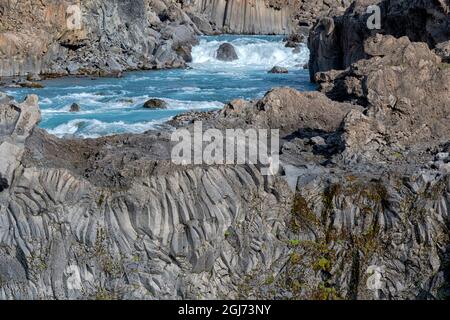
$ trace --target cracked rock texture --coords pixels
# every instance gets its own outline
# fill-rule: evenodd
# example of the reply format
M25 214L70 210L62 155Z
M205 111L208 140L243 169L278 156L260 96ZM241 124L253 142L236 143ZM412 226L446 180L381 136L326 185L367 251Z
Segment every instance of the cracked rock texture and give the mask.
M358 61L346 70L317 73L315 79L320 85L320 90L335 100L357 103L366 107L363 112L357 111L350 113L344 123L344 131L350 131L345 136L347 140L346 154L356 160L362 157L372 158L393 153L419 149L428 141L446 143L450 132L448 124L450 120L450 71L438 56L431 51L425 43L412 42L406 37L398 38L378 34L364 42L365 54L371 58Z
M449 297L450 193L449 68L443 60L445 45L434 47L430 40L437 41L446 30L433 28L446 4L443 0L431 2L410 0L401 6L399 1L385 2L401 12L410 5L434 6L426 25L429 32L419 39L379 34L365 35L338 57L342 70L327 69L313 75L320 92L301 93L289 88L275 88L258 101L233 100L223 110L204 113L193 112L176 117L170 125L191 130L193 120L202 119L206 128L280 129L281 169L273 176L262 176L259 165L201 165L177 166L170 161L172 145L169 130L86 140L59 139L38 128L40 114L37 96L30 96L21 104L0 93L0 277L0 299L204 299L208 298L303 299L445 299ZM322 37L309 39L326 51L343 40L334 32L346 18L324 18L318 24ZM164 13L158 19L168 21L176 10L164 11L162 2L153 1L153 6ZM341 58L347 54L357 59L344 68ZM347 12L352 12L364 1L357 1Z
M449 175L440 169L423 167L420 156L386 164L381 171L374 162L347 166L341 159L341 149L332 150L332 145L341 143L337 136L345 135L339 124L349 114L359 111L359 107L333 102L322 93L302 93L283 88L274 90L255 104L237 100L218 113L209 114L207 123L220 129L235 127L236 113L246 114L248 127L280 128L282 133L282 169L279 175L263 177L257 167L248 165L218 166L176 166L170 162L170 135L165 132L115 136L93 140L60 140L35 127L40 115L36 97L30 96L22 105L10 100L1 103L0 146L10 156L2 160L0 203L0 298L5 299L192 299L217 298L354 299L440 299L448 294L448 264L450 189ZM335 108L334 123L320 116L325 114L316 110L318 105ZM428 144L441 159L449 146ZM296 125L289 108L298 109L302 122ZM289 101L300 101L293 107Z
M287 34L301 31L306 32L320 16L343 11L349 5L349 1L345 0L296 0L292 1L288 0L253 0L249 1L235 0L183 0L182 2L189 12L202 12L206 19L210 21L213 28L217 31L226 33L249 34Z
M364 49L364 43L366 39L378 33L399 37L406 36L412 41L425 42L432 50L441 43L450 40L450 2L446 0L431 1L411 0L355 0L343 15L337 15L319 20L313 28L308 41L311 52L311 58L309 68L312 80L317 72L335 69L345 69L358 60L367 58ZM371 14L366 12L370 5L378 5L381 10L381 29L368 29L367 22Z
M89 0L85 1L53 0L35 1L31 0L17 1L0 0L0 77L13 76L25 76L29 74L43 74L51 76L90 74L88 75L116 75L125 70L182 67L189 61L191 47L197 42L196 35L201 33L189 17L174 0Z

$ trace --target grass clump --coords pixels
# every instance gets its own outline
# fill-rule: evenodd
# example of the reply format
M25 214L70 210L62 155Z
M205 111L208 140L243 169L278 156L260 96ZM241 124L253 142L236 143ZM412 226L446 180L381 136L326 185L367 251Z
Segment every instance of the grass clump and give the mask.
M290 258L290 262L293 264L299 264L301 261L301 257L299 253L295 252L291 254Z

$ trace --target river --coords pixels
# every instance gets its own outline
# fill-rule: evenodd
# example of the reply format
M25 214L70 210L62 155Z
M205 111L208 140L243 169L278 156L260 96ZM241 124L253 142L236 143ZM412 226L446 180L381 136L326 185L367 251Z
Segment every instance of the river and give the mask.
M42 114L41 127L60 137L73 136L84 138L92 138L121 133L141 133L154 128L178 114L191 110L208 110L222 108L226 102L237 98L254 99L262 97L267 91L274 87L289 86L302 91L313 90L314 86L310 83L308 71L302 68L309 58L309 51L303 44L298 51L285 47L280 36L216 36L214 37L201 37L199 45L193 48L193 61L188 69L131 72L127 73L121 78L99 78L94 80L88 77L70 77L43 81L44 89L9 89L5 92L19 100L31 93L39 95ZM230 42L235 46L239 59L233 62L220 62L215 57L216 51L223 42ZM146 110L142 106L149 98L161 98L169 104L167 110ZM268 72L275 64L289 69L289 74L269 74ZM74 103L80 104L81 111L77 113L70 113L70 106Z

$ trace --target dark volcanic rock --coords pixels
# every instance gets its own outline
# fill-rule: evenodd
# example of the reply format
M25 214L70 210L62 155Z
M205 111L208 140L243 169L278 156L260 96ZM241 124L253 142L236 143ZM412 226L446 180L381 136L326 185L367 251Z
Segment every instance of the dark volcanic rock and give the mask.
M191 48L196 42L196 36L201 33L189 17L174 0L98 0L82 1L76 4L68 0L55 1L45 0L38 2L31 0L25 0L15 4L6 2L0 5L2 10L0 26L0 63L5 66L0 71L0 76L25 76L29 74L63 76L68 74L77 75L115 75L122 71L144 69L184 67L190 59ZM161 20L164 13L169 18Z
M217 59L223 61L229 62L230 61L238 60L239 58L233 45L229 43L225 43L221 44L217 51L216 56Z
M143 107L147 109L165 109L167 108L167 104L164 100L158 99L151 99L146 102L145 103Z
M344 71L332 71L316 74L315 79L320 85L320 90L335 100L358 103L368 108L364 113L354 112L345 120L344 130L351 132L346 135L347 151L352 153L371 158L409 148L422 148L431 142L446 143L450 136L450 128L448 124L450 119L450 69L428 47L425 43L415 43L404 37L397 39L391 36L378 35L366 40L364 44L364 54L371 58L359 61Z
M76 113L81 111L81 107L76 103L74 103L70 106L70 110L69 111L73 113Z
M289 73L288 69L283 67L278 66L274 66L269 72L268 70L268 73L279 74L285 74Z
M326 97L323 93L315 92L308 92L302 93L290 88L278 88L270 91L262 99L257 102L253 103L243 100L235 100L229 103L222 112L220 117L214 120L214 125L218 126L242 128L256 127L257 128L274 128L279 129L282 133L287 135L293 133L300 128L308 128L324 132L332 132L338 129L346 115L352 110L362 110L362 108L351 104L335 102Z
M24 104L0 104L0 175L8 179L10 185L0 193L0 216L9 218L0 220L0 274L2 281L1 299L149 299L215 298L242 299L256 297L263 299L407 299L437 297L450 288L445 269L450 258L447 221L450 195L450 176L445 173L446 147L426 146L434 149L424 161L433 160L434 169L422 169L413 155L394 154L400 165L389 162L378 168L376 162L347 166L339 160L345 150L334 148L343 120L345 141L350 142L353 135L360 139L360 154L372 151L375 126L357 106L332 101L320 92L300 93L290 88L274 89L258 102L232 101L220 114L210 113L205 119L205 125L224 130L230 128L280 128L282 137L281 174L265 178L255 165L176 165L171 162L171 135L166 132L126 135L84 140L63 140L50 135L36 127L40 117L36 97L28 98ZM375 289L366 285L376 271L383 286ZM67 290L45 285L46 281L60 281ZM360 115L358 128L347 124L354 115ZM228 261L226 276L210 270L222 270ZM413 113L406 113L405 120L414 120ZM49 227L64 222L65 229ZM324 274L330 287L323 288ZM434 118L430 117L427 126L433 126ZM299 289L300 282L309 284Z
M289 48L296 48L302 43L306 42L306 38L305 35L301 34L291 34L291 35L285 38L284 41L286 42L285 46Z
M377 35L364 37L338 54L358 59L343 69L314 74L322 92L301 92L288 88L273 89L258 101L233 100L222 110L201 114L196 112L179 116L172 123L190 133L193 129L192 120L202 119L205 127L224 133L229 129L279 129L280 135L280 168L271 176L263 176L258 164L201 165L172 163L172 131L149 132L137 135L127 134L95 139L59 139L38 128L40 114L37 96L29 96L22 104L0 95L0 299L294 299L446 299L450 293L448 270L450 258L450 235L448 225L450 213L450 109L450 68L423 42L415 42L403 37ZM152 26L184 20L183 13L167 1L153 0L148 3L157 14L145 17ZM155 46L157 66L178 63L173 51L180 45L170 32L164 32L163 48ZM323 19L321 23L324 55L342 40L334 19ZM140 1L122 1L117 10L138 19L145 11ZM104 46L125 34L118 35L114 26L111 38L99 40ZM426 28L435 38L441 35L431 22ZM96 12L97 0L83 2ZM282 6L284 1L266 0L275 8ZM418 22L399 17L399 22L412 25ZM73 59L88 46L72 50ZM412 3L428 5L426 1L403 2L405 7ZM6 28L9 20L1 18L0 27ZM116 60L114 56L107 64L116 68ZM333 8L334 0L323 0ZM444 0L432 2L444 6Z
M347 10L344 15L321 19L312 29L308 42L311 53L310 64L310 72L312 81L316 72L345 69L358 60L367 58L364 49L364 41L377 33L392 35L396 37L408 36L411 41L424 42L432 49L440 43L450 39L450 6L448 1L394 0L356 0ZM367 22L371 14L367 13L368 6L374 4L379 5L381 9L382 30L370 30L367 26Z
M41 89L45 87L43 85L39 83L26 80L18 83L19 86L24 88Z

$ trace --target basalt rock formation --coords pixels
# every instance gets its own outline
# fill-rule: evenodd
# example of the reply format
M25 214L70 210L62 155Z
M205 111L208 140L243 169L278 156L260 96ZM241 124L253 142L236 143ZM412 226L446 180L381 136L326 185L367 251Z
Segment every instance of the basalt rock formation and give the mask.
M211 22L212 27L218 32L227 33L250 34L286 34L300 32L307 32L309 28L313 26L316 20L323 15L335 14L341 11L349 5L349 1L345 0L341 0L337 1L333 0L296 0L292 1L286 0L255 0L251 1L233 0L182 0L183 3L188 12L201 12L207 20ZM204 25L204 18L202 22L197 25Z
M1 1L0 3L0 77L11 76L25 76L29 74L44 74L52 76L88 74L101 75L117 74L124 70L181 67L189 60L191 47L197 42L196 35L201 33L189 17L173 0L114 0L60 1L46 0L39 2L29 0L17 2Z
M308 41L311 54L310 66L311 78L314 79L315 73L335 69L339 70L348 68L351 64L367 57L364 50L364 41L378 33L398 37L407 36L411 41L424 42L433 50L440 43L450 40L450 4L447 0L431 1L410 0L406 1L398 0L355 0L343 15L339 15L332 17L327 17L319 20L312 30ZM379 5L381 16L381 29L368 29L367 22L374 12L367 12L370 5Z
M284 34L301 32L306 33L319 16L339 12L348 5L347 1L330 1L326 0L304 1L277 1L267 0L245 1L234 1L216 0L212 1L136 0L115 0L61 1L45 0L38 3L31 0L16 2L1 0L0 5L0 77L43 75L51 77L70 75L116 76L127 70L155 69L184 67L191 59L191 47L197 43L197 35L221 33Z
M375 158L349 163L346 159L348 152L375 152L371 143L355 145L355 138L372 137L351 123L355 116L382 121L364 113L364 107L330 100L323 92L299 93L291 88L272 89L260 102L234 101L221 111L203 114L204 128L275 128L281 130L281 171L274 176L263 176L256 165L176 165L170 161L171 145L169 132L150 132L140 135L122 135L91 140L61 140L36 127L40 117L36 96L31 96L21 105L5 97L0 106L0 149L6 156L0 165L0 299L139 299L268 298L291 299L439 299L449 295L448 263L450 199L450 176L445 167L425 165L449 162L450 145L429 140L415 151L389 160ZM418 106L412 103L410 112L402 114L406 122L414 119ZM435 117L424 118L424 125L431 128L438 123ZM177 124L189 130L192 125ZM440 137L450 140L450 134Z
M221 111L184 114L169 123L190 133L195 119L203 121L204 129L278 129L281 137L279 170L272 176L263 176L260 164L217 165L177 165L171 161L171 130L82 140L58 139L37 127L40 115L37 96L30 96L21 104L0 93L0 299L198 299L212 298L301 299L444 299L450 296L449 260L450 236L450 70L437 49L446 48L404 37L375 34L363 38L361 58L344 69L313 73L320 92L301 93L289 88L275 88L258 101L234 100ZM321 21L324 34L335 32L335 19ZM322 36L323 48L329 46L328 37Z

